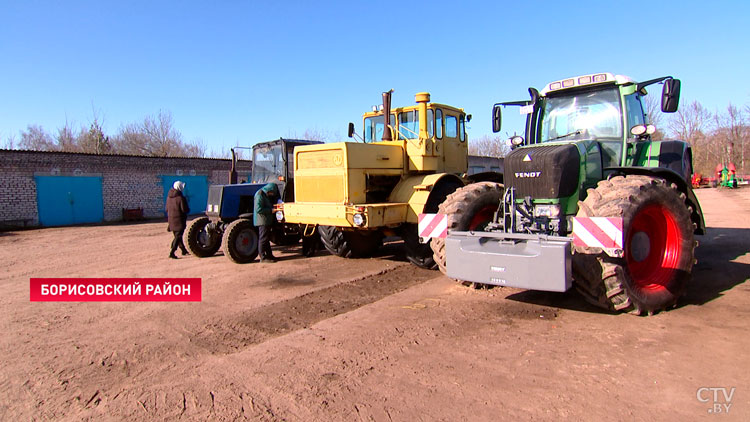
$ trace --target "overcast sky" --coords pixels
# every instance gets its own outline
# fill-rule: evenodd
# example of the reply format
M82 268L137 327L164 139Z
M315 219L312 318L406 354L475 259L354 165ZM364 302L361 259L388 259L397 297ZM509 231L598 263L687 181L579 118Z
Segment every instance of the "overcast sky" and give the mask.
M638 81L669 75L682 79L682 102L698 100L711 111L723 109L729 104L750 105L750 5L748 1L593 1L589 2L507 1L467 2L446 1L412 2L209 1L1 1L0 9L0 141L36 123L53 133L67 121L76 127L89 124L95 112L104 119L105 133L114 134L122 124L138 121L161 110L170 111L185 141L202 140L211 151L304 133L307 128L330 135L331 140L345 140L347 122L355 121L360 132L361 114L380 102L380 92L394 88L394 106L413 104L416 92L429 91L433 101L461 107L474 116L469 126L469 137L491 134L490 111L494 102L526 99L528 86L542 87L550 81L586 73L605 72L628 75ZM522 129L520 117L506 115L503 132Z

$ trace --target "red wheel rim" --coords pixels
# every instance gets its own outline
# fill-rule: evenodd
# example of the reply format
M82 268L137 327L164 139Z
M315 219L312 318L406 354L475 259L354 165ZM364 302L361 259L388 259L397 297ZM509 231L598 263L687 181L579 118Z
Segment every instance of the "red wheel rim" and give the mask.
M683 237L673 213L663 205L653 204L645 207L633 218L626 242L626 258L630 275L636 286L646 290L657 291L663 290L672 279L679 263Z
M489 205L480 209L472 218L469 224L468 229L472 231L483 230L489 222L493 221L494 213L497 208L496 206Z

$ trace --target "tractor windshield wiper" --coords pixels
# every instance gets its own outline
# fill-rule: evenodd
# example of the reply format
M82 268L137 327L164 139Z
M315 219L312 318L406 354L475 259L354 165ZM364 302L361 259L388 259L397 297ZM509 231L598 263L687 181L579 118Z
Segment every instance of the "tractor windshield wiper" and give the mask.
M549 139L546 141L552 141L561 139L566 138L573 135L579 135L583 133L583 131L579 129L573 132L568 133L554 138Z

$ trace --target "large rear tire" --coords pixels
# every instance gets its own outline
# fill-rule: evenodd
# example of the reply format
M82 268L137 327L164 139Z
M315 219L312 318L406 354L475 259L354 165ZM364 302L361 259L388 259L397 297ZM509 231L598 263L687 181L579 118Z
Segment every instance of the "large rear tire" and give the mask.
M210 222L209 217L201 217L191 221L187 227L184 236L184 243L191 254L198 257L207 257L212 256L217 252L221 245L221 239L219 231L210 231L207 227Z
M226 256L232 261L239 264L248 263L254 260L258 254L258 236L255 228L250 220L244 219L238 219L229 224L226 228L222 241L222 248Z
M575 253L573 263L577 289L593 304L615 311L625 311L638 315L645 313L650 315L673 306L684 292L692 271L695 245L694 234L695 226L691 219L692 210L686 202L686 195L678 190L677 186L662 179L646 176L631 175L614 177L600 182L595 189L589 189L587 198L579 204L578 217L619 217L623 219L623 240L624 258L618 259L602 254Z
M337 227L333 226L318 226L318 230L322 243L329 252L335 255L346 258L359 258L370 257L381 247L383 236L379 231L357 230L344 231Z
M447 215L448 230L463 231L472 230L481 231L493 220L494 214L498 209L504 193L504 185L494 182L481 182L470 184L455 191L439 206L439 213ZM445 239L433 238L430 243L433 253L433 257L441 272L446 273Z

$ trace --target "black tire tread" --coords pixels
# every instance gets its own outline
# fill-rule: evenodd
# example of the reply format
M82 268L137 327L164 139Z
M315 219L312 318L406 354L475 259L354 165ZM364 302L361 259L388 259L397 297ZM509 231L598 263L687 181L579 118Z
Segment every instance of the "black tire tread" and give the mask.
M249 255L242 255L235 249L234 244L236 236L243 230L245 230L248 226L252 228L254 227L251 221L244 219L239 219L230 223L226 228L221 243L224 254L233 262L240 264L248 263L254 260L258 256L257 234L256 235L256 244L255 251Z
M676 301L684 292L686 283L682 283L679 291L672 292L673 298L657 306L647 306L637 300L630 292L625 260L612 258L602 253L589 255L577 247L573 262L575 286L585 299L594 305L615 311L621 311L639 315L646 313L650 315L675 305ZM679 191L677 186L663 179L640 175L616 176L608 180L600 181L596 188L587 190L587 196L584 201L579 201L578 217L619 217L627 220L636 212L643 195L650 191L664 198L668 201L681 202L685 208L681 218L692 228L689 209L685 194ZM689 241L684 242L688 249L682 252L689 254L689 265L685 270L689 274L692 269L695 244L692 230L688 230Z
M464 186L451 194L439 205L439 213L447 215L448 221L448 230L462 230L466 227L459 227L462 217L469 211L472 204L478 201L490 199L494 201L499 205L503 195L504 189L503 185L495 182L479 182ZM434 260L441 272L446 273L446 267L445 240L440 238L433 238L430 243L433 251Z
M184 235L184 242L189 252L196 257L209 257L214 255L218 251L221 246L221 241L217 239L214 244L209 247L205 248L201 246L197 243L198 233L210 222L209 218L204 216L191 221L188 225Z
M322 242L325 248L332 254L345 258L363 258L372 256L382 244L382 236L379 232L365 234L361 231L346 231L334 226L318 226L318 231Z

